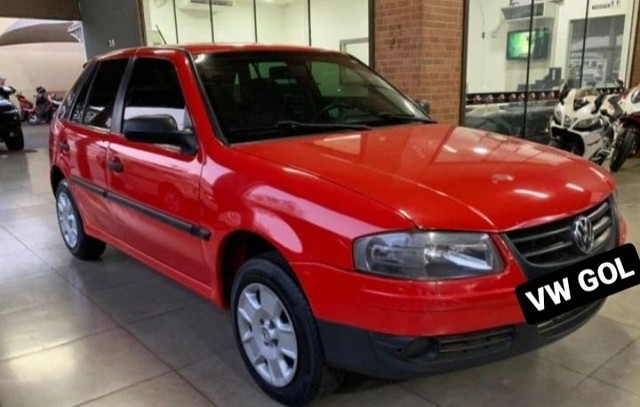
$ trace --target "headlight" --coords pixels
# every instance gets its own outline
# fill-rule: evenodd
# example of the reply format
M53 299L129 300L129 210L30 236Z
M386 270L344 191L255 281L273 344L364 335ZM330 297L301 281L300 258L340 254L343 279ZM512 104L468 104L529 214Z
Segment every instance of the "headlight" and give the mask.
M481 233L417 232L383 234L365 237L356 240L354 246L354 259L356 270L405 279L428 280L441 280L481 276L501 272L503 268L503 262L494 244L489 235Z
M590 118L584 119L576 123L574 127L579 130L586 129L591 127L599 123L600 119L599 117L594 117Z

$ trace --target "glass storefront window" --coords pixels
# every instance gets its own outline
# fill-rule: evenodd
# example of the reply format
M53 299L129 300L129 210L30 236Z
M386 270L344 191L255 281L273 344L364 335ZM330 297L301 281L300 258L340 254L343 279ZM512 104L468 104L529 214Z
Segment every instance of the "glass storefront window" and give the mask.
M211 42L212 38L212 21L210 11L214 11L213 4L210 5L207 0L200 2L194 2L187 0L175 0L176 6L176 25L181 28L178 31L178 43Z
M348 52L366 64L370 64L369 45L369 14L370 0L170 0L142 0L147 44L152 45L203 42L263 43L293 45L309 45Z
M228 0L228 5L219 5L214 8L213 18L214 36L215 42L224 42L253 43L257 42L256 35L255 15L254 0ZM183 29L179 24L179 31ZM218 1L215 3L222 3Z
M319 47L338 50L350 53L366 64L370 64L369 47L369 0L311 0L311 45Z
M287 2L271 0L256 0L258 43L284 44L297 45L309 45L308 3L307 0L291 0Z
M618 91L617 79L627 80L629 70L627 66L635 0L577 0L565 1L543 0L467 0L469 13L467 31L466 89L464 125L540 141L545 141L549 118L553 112L560 86L566 82L572 87L593 86L608 92Z
M172 0L143 0L142 4L145 23L145 32L148 45L177 44L178 40L177 37L175 8Z

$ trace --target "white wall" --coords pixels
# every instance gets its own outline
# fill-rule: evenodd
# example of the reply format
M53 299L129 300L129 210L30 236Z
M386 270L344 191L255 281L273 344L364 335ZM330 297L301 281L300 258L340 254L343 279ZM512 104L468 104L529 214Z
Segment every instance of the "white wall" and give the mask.
M284 8L285 23L281 29L285 43L295 45L309 45L309 30L308 11L306 1L297 1L299 2L290 4Z
M312 0L311 9L312 45L320 47L339 50L339 45L341 40L345 40L361 38L365 38L369 36L369 14L368 0ZM368 62L368 49L365 55L356 55Z
M368 37L368 0L311 0L312 45L320 47L340 50L340 40ZM258 42L300 45L309 45L308 13L306 0L274 0L267 2L259 0L257 4ZM252 0L236 0L234 7L216 8L213 16L216 42L246 42L250 43L255 41L253 5ZM208 6L204 6L196 10L176 9L176 16L179 28L179 43L210 41L210 27ZM150 44L159 43L157 34L153 33L155 26L159 26L168 43L176 43L174 23L173 3L168 0L160 5L150 0L144 0L144 9L147 31L147 37ZM358 47L358 57L368 61L368 47ZM176 0L178 6L185 0Z
M507 0L471 0L469 14L467 61L467 93L514 91L518 85L526 82L527 61L506 61L507 34L510 30L529 29L529 22L504 22L501 9L509 4ZM567 70L570 30L570 20L584 20L587 0L565 0L558 5L556 20L535 20L534 28L547 27L551 32L550 58L543 60L531 60L530 82L541 79L547 74L550 67L561 67L563 78L567 78ZM633 20L634 0L622 0L619 8L590 11L589 18L619 15L626 15L622 49L621 74L624 80L627 75L627 65ZM592 5L604 2L603 1L591 0Z
M29 44L6 46L0 47L0 76L7 77L7 85L11 86L32 100L37 86L44 86L47 90L62 93L66 92L73 84L81 72L86 59L84 45L77 43L47 43L45 44ZM0 33L14 23L17 19L0 18Z

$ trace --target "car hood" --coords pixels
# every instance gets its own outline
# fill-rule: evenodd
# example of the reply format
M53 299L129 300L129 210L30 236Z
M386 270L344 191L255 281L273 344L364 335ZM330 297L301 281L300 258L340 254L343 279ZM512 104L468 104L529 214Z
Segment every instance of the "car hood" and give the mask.
M412 221L418 228L499 232L541 224L578 213L606 199L614 189L614 181L603 169L586 161L555 149L514 138L472 129L442 125L406 125L368 131L302 137L236 145L237 149L290 168L305 172L342 186L386 205Z

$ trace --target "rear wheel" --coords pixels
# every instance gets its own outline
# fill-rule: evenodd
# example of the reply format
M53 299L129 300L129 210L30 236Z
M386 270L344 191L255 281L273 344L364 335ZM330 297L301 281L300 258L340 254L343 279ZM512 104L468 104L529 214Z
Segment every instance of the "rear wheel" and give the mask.
M326 365L315 320L303 294L288 272L288 264L276 253L270 253L247 261L241 268L235 280L232 292L232 309L235 338L245 364L253 378L262 389L275 400L287 405L305 405L329 393L338 387L341 374Z
M626 130L622 135L623 138L621 143L619 145L614 151L612 155L610 166L611 171L616 172L622 167L627 158L631 155L635 148L637 148L638 136L635 131L631 130Z
M84 226L78 210L66 180L62 180L57 187L56 200L57 217L61 233L65 244L71 253L75 256L83 260L97 260L102 255L106 248L106 243L87 235L84 230Z
M38 125L40 124L40 120L37 115L36 113L30 113L27 118L27 123L30 125L34 125L32 126Z
M20 151L24 149L24 136L21 128L19 128L11 134L5 138L5 143L7 147L10 151Z

